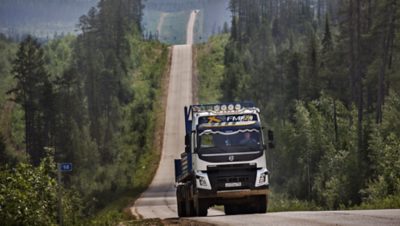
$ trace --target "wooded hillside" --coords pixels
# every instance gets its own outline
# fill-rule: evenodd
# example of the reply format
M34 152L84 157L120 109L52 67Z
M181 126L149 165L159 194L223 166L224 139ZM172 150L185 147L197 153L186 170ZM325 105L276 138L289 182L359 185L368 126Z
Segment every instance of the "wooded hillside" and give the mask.
M1 68L0 75L7 83L0 86L2 92L0 100L1 112L7 113L6 126L0 129L0 179L2 186L0 190L0 222L4 222L8 225L55 225L58 219L57 191L55 162L71 162L74 166L72 172L63 174L65 224L72 225L114 224L122 219L123 214L121 210L110 211L111 206L123 207L144 189L152 178L147 175L154 173L159 159L159 151L156 147L155 126L159 114L163 107L161 101L161 82L168 63L168 47L157 42L146 42L142 40L141 26L143 4L141 0L104 0L79 19L81 34L76 37L68 36L42 44L33 37L29 36L18 45L3 38L0 44L0 48L5 49L0 58ZM30 208L40 207L34 215ZM106 205L109 210L99 213ZM49 185L46 189L44 183Z
M268 158L273 190L278 193L283 193L292 198L308 201L324 208L335 209L357 205L383 207L400 207L400 151L400 125L397 120L400 116L400 85L399 18L400 12L398 3L393 0L376 1L358 0L300 0L257 0L251 1L231 0L232 22L230 40L225 47L224 62L224 76L220 83L222 95L221 101L246 100L253 100L261 109L265 123L274 130L277 138L275 149L269 150Z

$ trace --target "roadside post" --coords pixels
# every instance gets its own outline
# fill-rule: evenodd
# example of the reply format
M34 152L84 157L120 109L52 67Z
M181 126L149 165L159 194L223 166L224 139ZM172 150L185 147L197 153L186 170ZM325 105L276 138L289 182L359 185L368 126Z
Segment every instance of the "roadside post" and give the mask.
M59 225L62 226L63 226L63 217L62 198L62 173L69 172L73 171L72 170L72 163L57 163L57 167L58 183L58 201L59 219Z

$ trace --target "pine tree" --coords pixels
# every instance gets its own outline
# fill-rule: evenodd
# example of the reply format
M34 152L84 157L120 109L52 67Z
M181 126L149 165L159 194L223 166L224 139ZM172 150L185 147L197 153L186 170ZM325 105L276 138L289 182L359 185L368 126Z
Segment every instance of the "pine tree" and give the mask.
M330 27L329 18L328 14L326 14L325 19L325 28L324 35L322 40L323 52L325 53L333 50L333 43L331 31Z
M25 116L25 134L26 150L30 157L33 164L38 165L42 157L44 157L44 151L43 149L47 144L49 136L49 125L45 125L49 120L45 117L51 115L51 103L49 99L51 96L51 84L49 80L49 76L45 69L44 54L43 50L37 40L29 36L20 44L20 46L13 67L14 78L15 78L17 82L16 87L8 92L15 94L15 101L23 107Z

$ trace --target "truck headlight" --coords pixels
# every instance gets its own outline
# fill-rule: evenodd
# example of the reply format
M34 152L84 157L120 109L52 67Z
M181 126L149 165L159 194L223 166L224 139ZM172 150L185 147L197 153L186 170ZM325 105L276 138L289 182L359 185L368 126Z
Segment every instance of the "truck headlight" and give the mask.
M264 168L263 169L257 170L257 175L256 182L255 186L257 187L265 185L268 185L269 184L268 175L268 170Z
M196 171L196 184L198 188L204 189L211 190L211 185L209 181L209 179L207 173L204 173L200 171Z
M259 184L262 184L266 182L267 174L263 173L262 175L261 173L259 180Z
M198 178L200 186L204 187L208 185L207 184L206 178L202 177L199 177L199 180Z

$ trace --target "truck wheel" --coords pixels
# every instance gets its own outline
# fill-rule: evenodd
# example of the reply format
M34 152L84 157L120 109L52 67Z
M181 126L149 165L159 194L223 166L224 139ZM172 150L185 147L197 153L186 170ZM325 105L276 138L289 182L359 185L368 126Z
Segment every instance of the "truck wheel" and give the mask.
M257 213L266 213L267 209L268 196L264 195L260 196L257 200L258 200L258 204Z
M232 205L224 205L224 210L226 215L234 215L239 213L238 208L236 206Z
M177 208L178 216L181 217L186 217L186 211L185 200L183 198L182 190L182 186L178 186L177 189L176 193L177 201Z
M195 216L195 213L194 204L193 200L186 200L186 216L189 217Z
M207 216L208 211L208 207L207 202L206 200L198 199L197 197L195 205L196 215L199 216Z
M177 206L178 216L181 217L186 217L186 209L185 202L183 201L179 201L177 202Z

